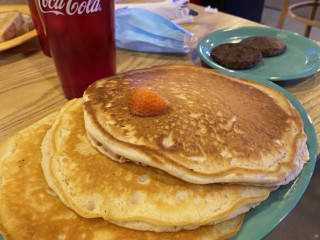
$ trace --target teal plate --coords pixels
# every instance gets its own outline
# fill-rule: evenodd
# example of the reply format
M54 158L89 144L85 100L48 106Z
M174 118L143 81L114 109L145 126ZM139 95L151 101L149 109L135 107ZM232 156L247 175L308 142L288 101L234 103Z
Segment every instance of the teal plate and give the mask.
M305 191L310 181L315 167L317 150L317 140L315 130L311 120L309 116L301 104L288 92L272 82L262 79L251 79L253 80L274 88L286 96L299 113L304 123L304 129L308 138L307 142L310 158L308 162L304 167L301 173L294 181L287 185L283 186L272 192L268 198L255 208L250 210L246 215L244 219L243 225L237 235L228 240L235 240L262 239L276 227L290 212L298 202ZM0 240L3 240L2 236L0 234Z
M276 81L291 80L303 78L312 75L320 70L320 46L309 39L295 33L278 29L266 27L242 27L238 28L234 28L219 30L207 35L200 40L197 46L197 51L202 61L211 67L216 69L221 72L228 74L233 73L233 75L244 78L255 76L263 77L269 80ZM234 70L228 69L214 62L210 56L210 54L213 48L221 44L228 43L236 43L247 37L260 35L267 36L279 39L286 43L287 47L286 52L281 55L273 57L265 58L253 68L242 70Z
M301 103L288 92L274 83L263 79L253 79L251 76L251 80L258 82L271 87L282 93L298 111L304 123L304 130L307 136L307 145L309 152L310 158L300 174L296 179L287 185L281 186L277 190L272 192L268 198L255 208L250 210L245 216L243 225L237 235L229 239L232 240L261 239L265 237L290 213L302 196L306 189L310 181L316 164L317 146L317 141L315 129L309 116ZM234 76L236 74L229 74Z

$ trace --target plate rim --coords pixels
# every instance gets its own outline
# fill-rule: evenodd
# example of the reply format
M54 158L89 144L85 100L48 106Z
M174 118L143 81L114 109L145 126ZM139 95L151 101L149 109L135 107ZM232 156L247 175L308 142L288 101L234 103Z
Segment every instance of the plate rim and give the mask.
M241 70L234 70L226 68L222 66L207 58L205 52L203 52L203 48L205 44L204 42L213 35L214 35L226 32L235 31L243 31L250 32L250 30L255 30L269 32L273 32L282 33L287 35L291 37L299 38L307 42L312 46L318 49L319 57L317 63L317 65L310 70L304 73L296 74L291 74L283 76L260 76L270 81L284 81L301 79L312 75L320 71L320 46L315 42L297 33L292 32L267 26L244 26L242 27L233 27L220 29L207 34L200 39L197 45L197 51L198 55L203 62L212 68L216 70L225 74L229 75L233 73L238 77L246 78L252 76L259 77L259 75Z

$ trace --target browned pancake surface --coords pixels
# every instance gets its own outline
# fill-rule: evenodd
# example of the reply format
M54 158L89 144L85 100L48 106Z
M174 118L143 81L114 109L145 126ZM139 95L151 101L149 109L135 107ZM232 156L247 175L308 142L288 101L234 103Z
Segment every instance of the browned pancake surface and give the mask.
M287 177L299 166L298 159L304 147L306 139L301 118L289 101L280 93L271 88L258 83L226 76L211 70L193 66L175 65L155 67L150 69L133 71L97 82L87 89L85 93L85 111L87 132L103 145L133 161L153 165L188 181L199 183L218 182L239 182L260 184L283 181ZM164 114L154 117L140 117L130 114L128 107L129 98L134 88L141 87L146 87L157 92L169 100L170 106Z
M139 239L148 240L179 240L184 239L207 240L224 239L236 234L242 223L243 216L212 226L202 227L192 231L183 231L176 233L159 233L136 231L124 228L118 227L101 219L94 219L81 217L64 205L46 183L41 166L41 152L40 148L42 140L54 120L54 114L47 118L15 134L0 146L0 232L5 240L55 240L59 239L70 240L77 240L81 239L90 240L120 240L118 239L135 240Z
M118 225L137 230L146 230L164 232L169 232L198 227L202 225L219 222L235 216L247 211L268 197L271 189L264 187L260 187L237 185L223 185L219 184L205 185L197 185L183 181L155 168L129 163L120 163L112 160L102 154L93 147L87 138L83 120L83 99L71 100L63 107L52 128L46 137L42 145L43 155L42 164L45 176L49 184L63 201L68 206L82 216L93 218L101 217Z

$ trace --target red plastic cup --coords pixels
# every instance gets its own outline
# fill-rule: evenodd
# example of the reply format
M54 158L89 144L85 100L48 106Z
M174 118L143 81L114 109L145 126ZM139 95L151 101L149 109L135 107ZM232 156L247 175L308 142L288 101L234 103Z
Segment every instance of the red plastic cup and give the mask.
M115 38L114 15L114 0L28 0L30 11L37 31L40 44L44 54L53 58L58 75L65 95L67 99L82 97L84 90L93 82L101 78L110 76L116 74L116 57Z

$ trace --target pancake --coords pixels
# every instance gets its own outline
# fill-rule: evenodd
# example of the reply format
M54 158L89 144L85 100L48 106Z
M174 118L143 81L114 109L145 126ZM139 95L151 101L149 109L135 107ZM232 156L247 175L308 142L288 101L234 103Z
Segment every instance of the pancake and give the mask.
M267 36L254 36L243 39L240 43L245 45L256 49L261 52L263 57L271 57L276 56L282 54L286 51L287 47L287 45L282 41L276 38L272 38Z
M80 239L93 240L116 240L120 239L133 240L141 239L146 240L179 240L184 239L207 240L218 240L227 238L235 234L242 224L243 215L240 215L236 218L211 226L201 227L192 231L182 231L175 233L159 233L136 231L119 227L109 223L101 219L89 219L81 217L63 204L52 190L48 186L44 177L41 166L41 153L40 146L44 136L54 120L55 114L50 116L15 134L0 146L0 231L5 240L55 240L59 239L70 240Z
M234 217L254 207L269 196L270 188L238 185L199 185L188 183L155 168L129 163L121 164L110 159L102 154L92 146L86 136L83 117L83 99L77 99L70 102L63 107L55 123L44 139L42 147L43 157L42 164L45 177L49 185L58 195L63 202L80 215L87 218L94 218L101 217L117 225L137 230L145 230L159 232L172 232L184 229L194 229L203 225L214 224Z
M238 43L226 43L217 46L213 48L210 55L213 60L217 63L227 68L236 70L245 69L251 68L258 64L262 59L262 55L260 51L250 46L244 44Z
M93 145L114 160L119 162L128 161L149 165L167 172L172 175L189 182L200 184L217 183L235 183L274 186L286 184L295 178L301 171L304 164L309 158L306 143L307 139L303 129L303 122L297 111L283 95L272 88L259 83L224 75L213 70L189 65L163 65L129 72L95 82L84 92L84 116L87 133ZM165 113L152 117L140 117L131 114L129 110L129 98L135 88L143 87L156 92L169 101L169 106Z

